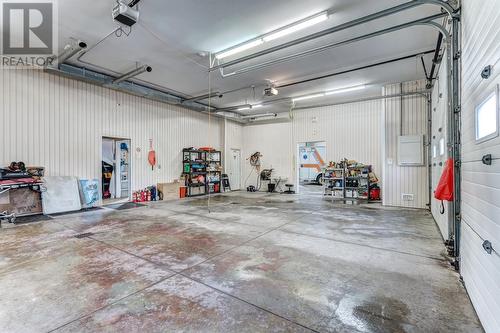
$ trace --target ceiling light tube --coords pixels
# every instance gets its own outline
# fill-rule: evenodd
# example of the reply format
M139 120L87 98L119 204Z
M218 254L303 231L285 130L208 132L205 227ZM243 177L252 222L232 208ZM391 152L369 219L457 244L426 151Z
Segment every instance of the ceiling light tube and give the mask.
M245 119L253 119L260 118L273 117L273 118L277 117L277 114L275 113L267 113L265 114L261 114L253 115L243 116L240 118Z
M243 106L237 109L237 111L244 111L254 109L261 108L265 105L259 104L255 104L257 105L249 105Z
M248 41L225 50L215 54L216 59L220 60L263 44L264 42L268 42L307 28L317 24L326 20L330 17L328 11L326 11L306 18L270 32Z
M361 85L359 86L351 87L347 88L339 89L325 92L325 95L329 95L338 94L355 91L362 90L366 88L366 86L365 85Z
M237 108L237 111L242 111L251 110L252 108L252 106L250 105L247 105Z
M242 52L252 48L260 45L263 44L263 40L260 38L253 40L239 45L221 52L215 55L216 59L222 59Z
M329 16L327 12L324 12L313 16L297 22L264 35L262 38L265 42L268 42L307 28L327 20Z
M320 93L316 94L309 95L293 98L293 102L301 101L311 99L317 98L325 96L325 93Z

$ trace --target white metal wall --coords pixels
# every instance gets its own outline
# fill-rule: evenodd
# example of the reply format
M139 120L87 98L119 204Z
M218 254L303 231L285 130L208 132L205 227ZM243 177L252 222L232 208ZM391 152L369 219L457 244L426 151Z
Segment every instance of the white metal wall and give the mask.
M381 178L381 125L382 105L381 101L366 102L327 106L293 112L293 121L277 123L252 125L244 127L244 157L247 158L256 151L263 153L263 168L273 167L276 171L276 175L287 177L289 183L295 183L297 168L295 159L297 154L297 143L324 141L327 147L325 161L338 161L344 158L354 159L360 162L373 165L376 174ZM245 165L245 180L249 173L248 161L244 161ZM256 183L253 175L246 185Z
M433 192L436 189L444 169L445 164L448 157L448 150L445 144L444 155L441 155L440 148L440 140L443 139L446 145L447 141L447 127L448 97L447 70L447 63L443 59L439 69L437 79L432 92L432 129L431 150L436 149L436 157L433 156L431 160L432 178L432 182L431 187ZM443 215L440 211L441 202L435 199L432 191L431 206L431 211L444 239L448 240L450 235L449 230L449 224L451 205L448 201L443 203L445 210ZM445 60L447 55L442 56Z
M256 152L260 152L263 156L261 161L262 163L261 169L268 169L273 168L275 171L275 176L287 177L290 183L293 179L292 162L292 158L293 154L292 150L291 125L288 121L282 123L274 123L245 126L243 129L243 137L244 137L242 157L243 170L242 185L245 188L250 185L256 185L257 179L257 174L253 172L247 159Z
M225 153L224 157L224 161L228 161L231 153L231 149L236 149L243 150L243 125L227 119L223 121L224 125L224 149ZM227 164L225 163L225 167L227 168Z
M292 133L296 147L297 143L326 141L326 161L339 161L344 158L371 165L378 176L382 178L381 159L381 126L382 104L380 100L371 101L330 106L300 111L294 114Z
M403 121L401 118L401 100L399 97L384 100L384 138L385 142L384 147L384 172L382 192L384 205L417 208L427 208L429 191L428 186L428 170L427 166L415 167L400 167L398 163L397 148L399 135L424 135L427 139L428 117L428 108L426 99L419 96L405 96L403 99ZM425 90L425 81L412 81L403 83L403 93ZM400 94L400 84L393 84L385 87L384 90L385 95ZM414 194L414 201L403 201L402 194ZM425 159L427 162L427 149L425 149ZM402 132L401 131L401 121L402 121Z
M224 125L224 158L223 163L225 172L228 176L230 181L231 189L234 190L241 189L242 183L243 172L242 165L243 167L243 162L240 158L239 167L234 167L239 163L234 163L233 156L233 150L239 150L241 156L243 153L243 128L242 124L226 119L223 121Z
M100 178L101 162L101 141L103 136L107 136L131 139L132 151L132 189L138 189L159 182L168 182L179 178L182 168L181 150L185 147L211 145L222 149L222 121L212 118L212 125L209 132L207 116L193 111L153 101L85 83L52 75L36 70L2 70L0 74L0 108L1 132L0 165L6 165L13 161L23 161L30 165L45 166L47 175L69 175L84 178ZM149 150L149 139L153 139L159 167L152 171L147 161L147 154ZM140 153L135 150L140 147Z
M484 327L487 332L500 332L500 173L500 137L476 145L474 109L500 82L500 0L485 0L481 1L463 0L462 35L463 46L462 53L462 132L462 206L461 273L470 296ZM483 80L480 75L483 68L488 65L494 66L493 75L487 80ZM490 167L479 162L484 154L492 154L495 159ZM496 251L488 255L481 245L485 239L490 241Z

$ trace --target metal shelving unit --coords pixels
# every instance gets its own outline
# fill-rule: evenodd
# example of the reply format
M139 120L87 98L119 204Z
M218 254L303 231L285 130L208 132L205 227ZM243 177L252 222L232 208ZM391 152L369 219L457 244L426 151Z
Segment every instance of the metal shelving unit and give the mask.
M331 196L335 200L344 199L345 195L345 183L346 177L344 168L324 168L323 171L323 186L324 196Z
M371 193L373 184L370 180L370 172L371 166L363 165L349 166L346 160L340 163L343 167L339 168L329 167L323 169L323 176L324 196L331 196L332 200L351 201L371 201Z
M187 188L187 197L193 197L206 195L208 194L221 193L221 173L220 169L221 163L221 151L210 151L191 149L183 149L183 175L185 179L185 184Z

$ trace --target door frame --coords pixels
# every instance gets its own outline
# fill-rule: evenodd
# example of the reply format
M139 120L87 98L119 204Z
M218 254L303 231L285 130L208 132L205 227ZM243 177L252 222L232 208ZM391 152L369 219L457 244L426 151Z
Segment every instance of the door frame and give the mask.
M327 141L325 140L315 140L313 141L308 141L298 142L296 143L295 152L295 180L296 188L295 190L297 194L300 194L300 159L301 159L300 154L300 146L302 145L306 146L308 144L315 144L324 143L325 147L325 151L327 155ZM325 164L327 160L328 160L325 155Z
M133 160L132 143L132 139L123 137L119 137L108 135L102 135L100 138L100 143L99 150L100 154L98 170L98 175L99 175L98 179L100 184L101 184L99 192L100 192L100 201L102 206L103 200L102 195L102 176L101 178L102 173L103 143L105 139L112 140L116 143L118 141L129 141L129 182L128 180L129 189L128 198L129 202L132 198L132 180ZM125 199L124 197L120 199Z

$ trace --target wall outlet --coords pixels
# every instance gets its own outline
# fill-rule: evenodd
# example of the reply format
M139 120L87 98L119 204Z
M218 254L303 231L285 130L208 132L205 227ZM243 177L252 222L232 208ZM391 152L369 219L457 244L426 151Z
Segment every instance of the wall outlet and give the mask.
M405 201L414 201L414 195L412 194L402 194L402 200Z

